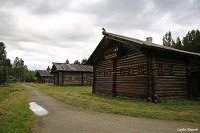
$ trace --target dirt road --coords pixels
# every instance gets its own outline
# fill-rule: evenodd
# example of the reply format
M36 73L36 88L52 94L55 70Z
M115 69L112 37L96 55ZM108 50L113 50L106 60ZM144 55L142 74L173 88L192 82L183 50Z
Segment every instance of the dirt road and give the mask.
M198 128L193 125L190 125L182 123L164 121L156 120L151 120L140 118L136 118L132 117L115 115L103 113L99 113L83 111L74 109L70 107L65 106L61 104L52 98L46 95L41 92L36 88L27 85L23 85L34 95L34 102L36 102L47 110L48 110L49 114L45 116L38 116L38 120L34 132L39 133L169 133L178 132L177 129L188 128Z

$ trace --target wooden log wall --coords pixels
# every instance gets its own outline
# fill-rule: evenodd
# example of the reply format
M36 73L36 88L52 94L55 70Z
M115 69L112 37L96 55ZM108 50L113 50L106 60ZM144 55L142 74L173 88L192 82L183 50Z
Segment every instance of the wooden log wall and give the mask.
M45 77L44 78L44 83L53 83L54 77L52 76L53 77L47 76Z
M125 56L122 57L117 60L116 69L116 96L127 97L134 97L147 98L148 96L148 86L149 82L147 72L147 60L145 55L139 52L140 53L136 53Z
M54 83L55 85L59 85L59 73L54 73Z
M92 93L96 93L96 88L95 90L96 86L96 66L94 64L93 69L93 78L92 89Z
M62 72L58 72L58 85L61 86L63 85L63 76Z
M131 97L129 98L136 97L146 98L149 96L148 92L149 86L149 82L147 72L147 60L145 55L141 53L139 47L132 44L120 44L124 42L118 42L115 40L113 40L109 42L109 46L113 46L111 47L106 46L104 50L107 51L110 49L118 47L119 48L119 52L117 57L116 58L106 59L104 57L104 60L95 65L94 70L94 76L96 80L94 80L93 92L106 94L114 96L127 97Z
M91 73L83 73L83 86L91 86L93 83L93 74Z
M77 86L88 85L92 85L92 81L93 77L92 73L76 72L59 72L55 73L55 81L56 85L63 86Z
M96 69L95 74L96 72L95 91L97 93L101 93L110 95L114 96L127 97L136 97L147 98L148 94L148 84L149 84L147 72L147 62L146 57L144 54L140 53L134 53L136 54L132 54L118 58L115 60L105 60L101 62L95 66Z
M39 83L43 83L43 78L40 76L36 77L38 78L37 81Z
M54 79L54 77L46 76L47 77L43 76L38 76L38 78L37 82L40 83L53 83Z
M191 93L191 98L195 98L196 97L200 98L200 71L198 72L191 72L190 74L190 79L191 77L190 81Z
M188 60L189 58L190 72L193 72L200 71L200 58L189 57Z
M81 73L67 72L63 72L63 86L68 86L66 85L73 86L78 86L82 85L82 74Z
M155 77L156 83L154 87L155 87L156 93L161 100L163 99L167 100L170 99L177 99L188 98L189 91L188 88L188 84L187 65L187 60L182 56L175 55L159 54L155 54Z
M95 76L94 76L96 80L94 81L95 83L95 87L93 88L95 91L95 93L99 93L103 94L112 95L112 82L113 84L112 77L112 60L105 60L103 61L98 63L95 67L95 73L94 71Z
M190 74L189 72L190 80L189 79L190 83L189 85L190 89L191 98L196 98L196 97L200 98L200 59L198 58L190 57L189 59L190 63L189 68L190 72L189 70Z

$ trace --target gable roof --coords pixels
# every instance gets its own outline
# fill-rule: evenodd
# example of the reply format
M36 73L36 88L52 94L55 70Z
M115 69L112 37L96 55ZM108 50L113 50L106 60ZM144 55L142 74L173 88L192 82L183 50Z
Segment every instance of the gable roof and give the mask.
M93 72L93 67L88 65L83 65L73 64L59 63L53 63L53 67L54 65L56 69L56 71L69 71L67 72L71 71L72 73L72 71L85 72Z
M37 70L37 74L35 75L39 74L41 76L50 76L50 77L55 75L51 74L50 73L48 70Z
M94 57L100 54L96 52L104 46L101 46L105 39L105 37L108 37L109 39L117 41L122 42L122 44L128 44L132 45L130 44L138 45L140 47L144 48L153 49L161 51L165 51L172 52L180 54L195 56L196 56L200 57L200 53L196 53L187 51L180 50L173 48L168 47L161 45L153 43L151 44L146 43L146 41L144 41L137 39L133 38L120 35L103 31L102 33L104 36L92 54L89 58L87 64L93 64L93 59L97 57ZM96 60L98 60L97 58Z
M172 48L165 46L153 43L151 44L146 43L146 41L144 41L137 39L124 36L112 33L111 33L104 31L103 32L103 33L101 34L110 36L115 37L121 39L131 41L129 42L134 42L138 44L143 45L145 47L150 47L155 48L168 50L176 52L180 52L185 54L194 55L200 56L200 53L191 52L182 50L177 50L179 49Z

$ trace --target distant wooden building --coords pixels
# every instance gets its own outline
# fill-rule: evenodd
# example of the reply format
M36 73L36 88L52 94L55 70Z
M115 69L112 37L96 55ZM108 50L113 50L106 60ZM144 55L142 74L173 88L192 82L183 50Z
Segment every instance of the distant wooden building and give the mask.
M50 74L51 73L47 70L37 70L37 72L35 76L37 80L38 83L53 83L54 79L54 75Z
M104 36L86 63L93 66L93 93L98 93L110 95L114 96L127 97L133 98L134 97L138 97L156 102L166 99L170 99L193 98L200 97L200 54L196 53L179 50L152 43L152 38L147 38L147 41L142 41L140 40L103 31Z
M62 63L53 63L53 64L52 68L51 73L54 74L54 83L55 85L64 86L81 86L92 85L93 77L93 67L88 65L69 64Z

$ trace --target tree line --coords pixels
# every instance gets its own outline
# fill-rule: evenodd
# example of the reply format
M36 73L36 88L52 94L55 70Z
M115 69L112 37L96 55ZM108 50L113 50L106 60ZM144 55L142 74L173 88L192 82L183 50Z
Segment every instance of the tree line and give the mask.
M165 46L181 50L193 52L200 53L200 32L197 28L197 30L193 30L188 32L182 39L181 41L180 37L177 37L176 40L173 39L171 31L167 32L163 37L163 46Z
M18 57L17 56L12 64L11 61L8 57L7 59L7 53L5 48L6 48L3 42L0 42L0 85L4 85L9 83L18 82L32 82L34 81L34 77L36 72L34 71L28 70L28 68L24 63L23 59Z
M80 65L86 65L86 64L88 60L86 59L82 59L81 63L79 60L75 60L73 64L80 64L78 65L82 64ZM65 63L68 64L70 64L69 60L67 59Z

